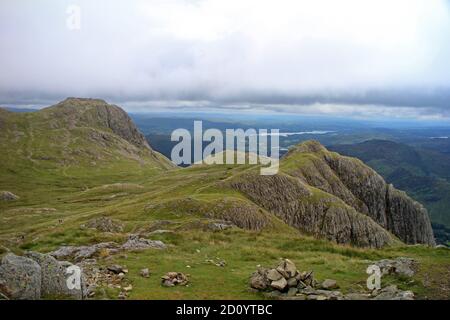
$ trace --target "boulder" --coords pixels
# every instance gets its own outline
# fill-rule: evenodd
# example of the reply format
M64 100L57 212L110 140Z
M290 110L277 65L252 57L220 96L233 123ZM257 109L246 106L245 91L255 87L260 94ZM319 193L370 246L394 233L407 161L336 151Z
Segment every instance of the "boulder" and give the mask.
M267 278L266 274L267 272L263 269L261 269L256 272L253 273L250 279L250 284L251 288L263 291L264 290L265 290L270 286L270 282Z
M107 270L115 274L117 274L124 273L125 269L121 266L116 264L115 265L111 265L107 267Z
M280 262L276 269L285 279L288 279L295 276L297 272L296 266L295 265L292 261L288 259L284 259L284 260Z
M287 281L288 285L290 288L295 287L297 287L298 283L297 279L295 278L289 278Z
M270 269L267 273L267 279L272 280L270 281L275 281L279 280L283 277L278 271L274 269Z
M335 280L329 279L327 279L323 281L321 285L322 289L329 290L337 289L338 287L337 282Z
M149 278L150 274L150 272L148 268L145 268L140 271L140 275L145 278Z
M400 257L395 259L385 259L378 261L373 264L377 265L380 269L383 276L389 274L411 277L414 275L418 267L418 263L413 259L404 257Z
M41 272L41 297L44 298L48 297L69 298L80 300L84 298L86 293L85 281L81 272L80 277L80 288L74 288L70 289L67 283L68 275L69 277L68 267L73 266L70 262L60 262L50 255L36 252L28 252L25 256L35 261L40 266Z
M282 291L286 288L287 284L287 283L286 279L282 277L282 278L276 281L272 281L271 283L271 287L277 290Z
M287 295L288 296L294 296L296 295L298 290L296 289L298 288L292 287L288 290Z
M41 268L38 263L29 258L19 256L9 253L3 257L0 264L0 293L9 299L30 300L40 299L41 295Z

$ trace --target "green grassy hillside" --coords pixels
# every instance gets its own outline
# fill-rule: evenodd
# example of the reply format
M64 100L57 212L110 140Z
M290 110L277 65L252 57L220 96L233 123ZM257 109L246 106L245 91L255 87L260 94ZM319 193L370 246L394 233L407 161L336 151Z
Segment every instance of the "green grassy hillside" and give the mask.
M126 266L129 270L127 277L134 287L129 298L144 299L262 299L262 295L248 290L248 278L258 265L271 266L281 258L291 258L301 270L313 270L319 279L332 278L337 280L344 292L363 291L367 276L365 270L370 261L401 256L413 257L420 262L420 269L413 280L383 278L384 284L393 282L416 293L419 298L448 298L450 254L447 249L436 249L422 245L406 246L389 234L389 243L380 249L361 248L328 240L327 235L304 229L290 221L289 207L275 208L247 188L248 177L259 179L257 168L249 166L214 166L198 165L188 168L173 168L165 158L150 149L139 147L115 133L111 128L95 121L98 112L91 113L93 120L87 127L58 121L65 116L55 116L51 109L43 112L16 114L0 111L0 164L0 190L8 190L19 196L18 201L0 202L0 254L6 252L6 247L19 254L27 250L47 252L64 245L81 245L109 241L123 242L130 233L140 233L150 239L161 240L170 246L167 250L148 250L112 255L101 255L96 259L101 266L116 263ZM317 204L329 206L331 218L345 214L359 221L368 221L383 233L388 233L365 215L359 212L336 196L309 185L291 176L293 166L298 167L312 156L307 154L281 164L282 172L274 181L291 181L298 190L307 190L302 199L290 189L273 189L272 197L294 197L294 202L316 208ZM102 232L82 226L91 219L102 215L124 222L124 230L116 233ZM191 285L187 287L165 288L160 286L160 276L169 271L190 273ZM219 232L206 231L202 226L209 221L224 220L234 223L235 227ZM97 297L117 298L118 289L100 287ZM150 234L147 230L152 230L163 221L168 233ZM139 277L139 270L143 268L150 268L152 274L149 279ZM212 258L226 261L226 267L219 267L209 262ZM273 186L272 180L265 180L268 186Z

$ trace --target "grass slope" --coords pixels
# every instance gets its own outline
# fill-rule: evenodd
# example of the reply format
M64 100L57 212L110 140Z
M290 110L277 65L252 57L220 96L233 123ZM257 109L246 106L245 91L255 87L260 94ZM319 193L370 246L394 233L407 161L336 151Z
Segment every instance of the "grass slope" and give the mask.
M30 113L20 118L2 117L0 145L4 151L0 155L0 190L10 190L21 197L15 202L0 202L0 244L18 253L28 250L47 252L63 245L75 245L95 243L103 241L124 241L128 233L142 231L155 225L158 221L165 220L172 222L165 228L176 232L151 236L170 245L166 251L151 250L99 257L99 264L119 263L128 267L128 277L134 288L130 297L134 299L263 299L262 295L248 291L248 277L259 265L271 266L281 258L291 258L301 270L314 270L318 279L336 278L344 292L364 290L366 278L365 270L370 261L400 256L410 256L420 261L422 267L413 280L383 278L383 284L394 282L417 293L420 298L437 298L448 299L450 255L448 250L416 246L396 245L379 250L354 248L316 239L300 233L260 208L254 212L254 204L238 192L221 186L221 182L254 169L248 166L198 166L182 169L165 170L151 157L134 158L122 153L122 139L107 147L89 143L79 155L70 153L87 141L84 133L77 137L78 129L65 135L66 131L38 130ZM263 227L250 230L235 228L220 232L202 231L195 227L196 223L215 216L214 208L219 207L222 213L235 213L237 223L245 223L246 214L255 214L265 223ZM126 223L124 233L105 233L79 227L90 219L102 216L108 216ZM169 271L190 273L191 283L189 287L166 288L160 287L160 276ZM83 152L89 150L96 154L102 154L105 158L97 158L95 166L89 162ZM117 292L113 289L100 290L98 297L117 298ZM218 258L226 260L226 267L218 267L206 261ZM148 280L139 276L139 269L149 267L152 273ZM67 155L58 154L62 140L68 143ZM55 161L35 158L38 151ZM67 156L68 162L58 161ZM17 137L16 132L24 132ZM243 207L245 212L238 211Z

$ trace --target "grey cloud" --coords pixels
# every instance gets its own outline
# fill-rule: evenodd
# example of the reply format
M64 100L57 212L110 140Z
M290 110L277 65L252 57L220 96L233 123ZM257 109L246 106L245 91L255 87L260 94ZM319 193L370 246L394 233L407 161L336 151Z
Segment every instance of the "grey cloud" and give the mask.
M193 1L175 0L131 1L93 1L5 0L0 3L0 35L3 45L0 55L0 105L49 105L68 96L97 97L126 106L130 111L160 108L209 108L237 110L258 110L280 112L307 112L310 105L351 105L355 113L371 115L379 110L381 114L389 108L411 108L419 116L426 114L449 118L450 84L450 17L448 1L406 0L369 2L349 0L336 1L322 0L316 2L287 0L275 1L221 1L215 0ZM66 28L67 5L78 4L82 11L81 31L71 31ZM321 108L324 113L342 112L342 108Z

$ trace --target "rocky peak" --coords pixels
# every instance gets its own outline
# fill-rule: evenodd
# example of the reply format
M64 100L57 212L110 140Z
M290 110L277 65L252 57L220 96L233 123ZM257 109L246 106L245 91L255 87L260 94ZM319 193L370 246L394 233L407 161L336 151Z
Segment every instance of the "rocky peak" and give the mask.
M434 237L427 211L423 206L392 186L387 184L382 177L372 169L356 158L345 157L329 151L317 142L309 141L298 145L291 150L282 161L282 167L286 173L298 178L305 183L337 197L359 212L368 216L381 226L395 235L403 241L410 244L420 243L434 245Z
M79 127L85 127L90 126L110 130L117 135L139 148L151 149L142 133L140 133L127 113L122 109L115 105L109 104L105 101L101 99L81 98L76 98L70 97L59 103L44 110L51 119L52 127L66 126L70 128Z

